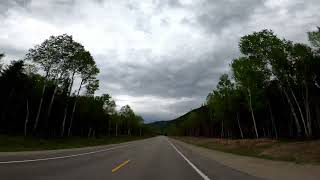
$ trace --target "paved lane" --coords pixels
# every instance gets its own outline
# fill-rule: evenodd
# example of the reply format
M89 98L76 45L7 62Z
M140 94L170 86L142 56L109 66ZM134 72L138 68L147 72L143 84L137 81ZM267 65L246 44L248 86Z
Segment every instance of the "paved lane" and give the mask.
M257 179L251 176L221 165L217 162L213 162L185 147L174 140L170 140L166 137L158 137L116 145L103 146L99 147L70 150L49 151L25 153L14 153L16 154L4 153L0 153L0 179L3 180L58 180L84 180L88 179L93 180L112 179L119 180L126 179L141 180L145 179L158 180L163 179L182 180L189 179L193 180L210 179ZM35 160L36 158L40 161L19 162L25 160ZM1 162L10 162L5 164Z

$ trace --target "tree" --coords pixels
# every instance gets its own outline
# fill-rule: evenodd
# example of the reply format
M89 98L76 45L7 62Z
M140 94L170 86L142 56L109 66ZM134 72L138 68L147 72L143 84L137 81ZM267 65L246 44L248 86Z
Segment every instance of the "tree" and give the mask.
M298 135L301 135L301 129L294 105L292 102L294 100L296 106L301 109L299 104L297 103L296 96L292 89L293 83L292 79L294 71L288 57L289 57L289 53L292 49L292 42L284 40L282 40L275 36L273 32L269 30L264 30L259 32L258 32L242 37L240 41L240 51L245 55L251 58L261 61L261 63L265 65L264 67L269 68L272 73L273 77L277 79L279 83L279 87L281 88L285 95L292 113L293 117L294 117ZM302 114L300 110L300 117L304 125L305 122Z
M265 65L258 60L251 57L251 58L246 57L242 57L234 60L231 65L233 74L235 79L240 85L242 87L247 91L248 98L248 102L253 122L256 136L256 138L259 138L254 111L254 104L257 104L259 100L259 96L264 87L265 83L269 78L269 73L267 69L265 69Z
M25 59L34 63L41 68L45 75L45 79L55 81L56 83L60 82L61 78L66 76L68 65L73 58L75 54L76 48L78 48L79 44L74 42L71 36L64 34L57 36L51 36L46 40L42 43L29 50L29 51L26 55ZM43 103L43 99L46 89L47 83L45 83L42 90L41 98L39 104L37 113L34 125L34 132L38 125L41 111ZM49 106L48 115L51 113L51 109L55 94L57 89L55 89L52 95L51 101Z
M112 123L112 115L113 117L116 113L116 104L114 100L112 100L111 96L108 94L103 94L102 97L104 100L104 110L105 112L108 116L109 117L108 122L108 133L109 137L111 135Z
M82 61L78 60L78 64L79 63L76 70L80 75L81 81L77 92L76 99L74 103L71 115L69 128L68 132L68 136L70 136L74 115L75 110L77 101L77 97L79 96L81 90L84 85L90 88L92 86L94 86L93 91L96 91L98 87L97 86L98 80L97 82L96 77L99 72L99 70L96 65L95 62L92 57L88 51L80 51L76 56L76 58L81 60ZM95 92L89 92L92 94Z
M12 61L10 65L5 68L1 74L0 79L0 84L4 85L1 90L1 94L7 98L2 98L2 102L0 104L1 109L2 113L1 114L1 118L3 125L14 129L19 128L19 124L15 124L20 120L20 115L15 112L26 112L24 124L27 124L29 117L29 106L28 102L29 90L29 85L30 83L27 76L23 73L24 69L24 61ZM27 129L24 127L25 134L27 133ZM23 108L26 107L26 109Z
M216 88L211 94L211 95L208 100L208 105L212 110L213 108L213 116L215 120L220 122L221 124L221 137L224 137L225 133L225 126L232 123L229 122L232 121L232 116L230 102L231 104L231 97L234 90L234 85L229 78L230 77L226 74L222 74L224 75L221 75L218 83Z
M309 40L314 47L319 49L320 47L320 27L318 27L318 31L316 31L308 32L308 36Z
M315 49L314 57L314 61L311 67L312 67L313 77L312 76L313 80L315 86L320 89L320 74L319 70L320 66L320 27L318 27L318 31L308 32L308 36L309 40Z
M119 113L122 120L125 124L127 132L127 135L131 135L131 129L132 121L134 121L135 115L133 111L129 105L126 105L122 107L121 108Z
M142 136L143 126L144 119L140 116L138 115L135 116L135 123L136 121L135 125L137 126L137 129L139 129L139 136Z
M115 113L111 115L111 121L114 126L114 133L116 137L118 136L118 132L119 126L121 123L121 118L118 112L115 112Z
M239 46L241 53L241 57L234 59L231 66L234 79L229 79L227 75L222 75L216 87L207 97L205 105L197 109L191 111L173 120L165 123L166 128L162 127L160 132L168 133L171 135L189 135L196 136L199 134L194 130L201 126L209 127L207 132L205 128L201 128L201 134L212 137L239 137L244 138L253 132L255 137L290 138L300 137L303 135L308 138L320 136L320 101L319 97L320 67L320 27L318 30L313 32L308 33L310 42L314 46L310 48L307 44L296 43L283 39L278 38L271 30L264 30L247 35L242 37L240 41ZM200 117L204 112L208 112L207 116ZM250 118L250 122L246 121Z
M83 46L77 42L73 41L72 36L64 35L59 36L51 36L49 39L29 50L24 61L14 61L0 70L0 83L2 88L0 88L0 134L31 135L28 131L33 130L33 135L47 138L60 136L64 134L65 127L68 127L67 135L83 136L96 137L103 135L112 135L112 129L117 137L118 134L137 135L143 135L147 131L142 118L134 113L130 106L125 106L119 114L116 110L116 104L109 94L103 94L100 96L94 96L95 92L99 87L99 81L96 77L99 71L93 58L89 52L85 50ZM79 80L79 87L72 93L74 81ZM66 121L67 114L70 115L70 121Z
M294 86L297 87L301 88L300 96L303 97L302 99L303 104L305 108L305 113L302 112L302 109L298 105L298 109L302 117L301 117L305 131L307 137L313 136L312 135L311 121L310 98L310 87L312 87L313 82L313 78L317 72L313 72L313 67L315 59L312 52L312 49L306 45L298 43L297 44L293 44L292 49L290 52L289 57L289 61L291 61L292 67L293 68L295 73L294 74L293 72L291 77L293 81ZM293 96L296 103L299 103L297 99ZM305 116L304 118L303 113Z

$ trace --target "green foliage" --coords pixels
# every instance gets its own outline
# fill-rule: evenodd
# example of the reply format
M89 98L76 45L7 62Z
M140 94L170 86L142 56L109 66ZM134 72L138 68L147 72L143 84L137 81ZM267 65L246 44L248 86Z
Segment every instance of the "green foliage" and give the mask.
M12 61L11 65L5 66L0 72L0 82L1 86L0 91L0 134L36 136L51 138L70 135L79 136L97 137L102 136L141 135L152 134L152 130L144 124L143 118L135 114L128 105L117 112L115 102L109 94L103 94L100 96L95 96L95 92L99 86L99 81L96 77L99 71L95 62L89 51L88 51L79 43L74 41L72 36L64 34L59 36L53 36L28 51L24 61ZM79 87L75 88L73 83L76 79L80 82ZM75 93L71 93L71 89L76 89ZM85 87L85 91L81 91L82 87ZM0 58L4 56L0 53Z
M318 27L318 31L310 32L308 32L308 37L310 42L314 47L319 48L320 48L320 27Z
M72 36L67 35L53 36L28 51L25 61L14 61L9 65L0 68L0 134L21 134L45 137L53 137L70 135L96 137L100 136L137 135L151 134L155 132L170 135L201 136L236 138L268 137L273 138L283 137L288 138L305 137L309 138L320 137L320 57L319 38L320 31L309 32L308 37L313 47L279 38L270 30L264 30L241 37L239 44L241 56L234 59L231 64L231 76L222 74L216 87L207 97L205 105L169 122L153 123L146 126L143 122L143 118L135 114L129 105L121 107L120 112L117 111L115 102L109 94L94 95L99 86L99 81L97 77L99 70L91 54L79 43L74 41ZM74 82L80 82L78 88L74 88ZM63 133L66 126L69 133ZM4 54L0 54L1 59ZM75 89L75 93L70 92Z
M240 57L233 60L231 64L232 76L231 80L227 74L222 75L215 89L207 95L206 105L196 110L190 112L172 121L164 123L161 127L163 133L174 135L200 136L236 138L268 137L273 138L283 137L288 138L294 138L303 136L309 138L313 137L315 138L320 137L320 101L319 97L320 81L320 59L319 50L320 44L319 35L320 30L308 33L309 39L314 49L305 44L296 43L283 39L278 38L271 30L263 30L241 37L239 44L240 52L242 53ZM199 109L206 111L206 116L201 116L205 113ZM199 127L200 132L196 132Z
M62 149L73 148L78 148L90 146L96 146L103 145L120 143L129 141L138 140L145 138L150 136L117 136L119 137L111 136L107 136L96 138L71 137L67 138L52 138L48 139L31 137L11 136L8 136L0 135L0 152L6 152L25 151L48 150Z

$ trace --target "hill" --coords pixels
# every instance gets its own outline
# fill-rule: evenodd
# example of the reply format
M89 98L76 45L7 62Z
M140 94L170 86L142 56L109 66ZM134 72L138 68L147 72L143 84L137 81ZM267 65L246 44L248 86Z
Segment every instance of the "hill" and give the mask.
M160 121L154 122L149 124L152 128L156 130L157 133L165 135L203 135L205 134L199 132L205 132L200 129L206 129L206 125L209 120L208 114L208 110L207 106L201 106L201 107L194 109L175 119L166 121ZM192 125L193 127L187 131L186 127Z

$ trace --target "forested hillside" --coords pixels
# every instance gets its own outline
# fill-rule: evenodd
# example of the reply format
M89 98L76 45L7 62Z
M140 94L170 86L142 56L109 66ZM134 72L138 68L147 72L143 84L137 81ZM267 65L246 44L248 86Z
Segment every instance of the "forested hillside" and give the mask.
M141 117L135 114L131 108L127 105L123 107L117 113L115 101L107 93L100 96L94 95L99 86L99 80L96 78L99 70L91 54L79 43L74 41L72 37L66 34L58 36L52 36L40 44L30 49L26 55L21 60L13 61L8 65L0 64L0 134L45 137L86 136L91 137L103 136L134 135L142 135L149 132ZM1 54L0 59L4 57L6 54Z
M167 121L160 121L148 124L154 129L159 131L156 132L162 134L167 135L171 135L192 136L213 136L213 132L211 128L209 127L213 127L208 115L208 110L207 106L203 106L201 107L193 110L173 120Z
M265 30L244 36L240 40L239 45L241 56L234 59L230 65L231 73L221 75L220 79L216 87L208 96L204 106L188 113L170 122L167 122L163 132L173 135L202 136L228 138L260 138L264 137L273 138L320 138L320 27L318 31L308 33L310 45L294 42L277 37L272 30Z

